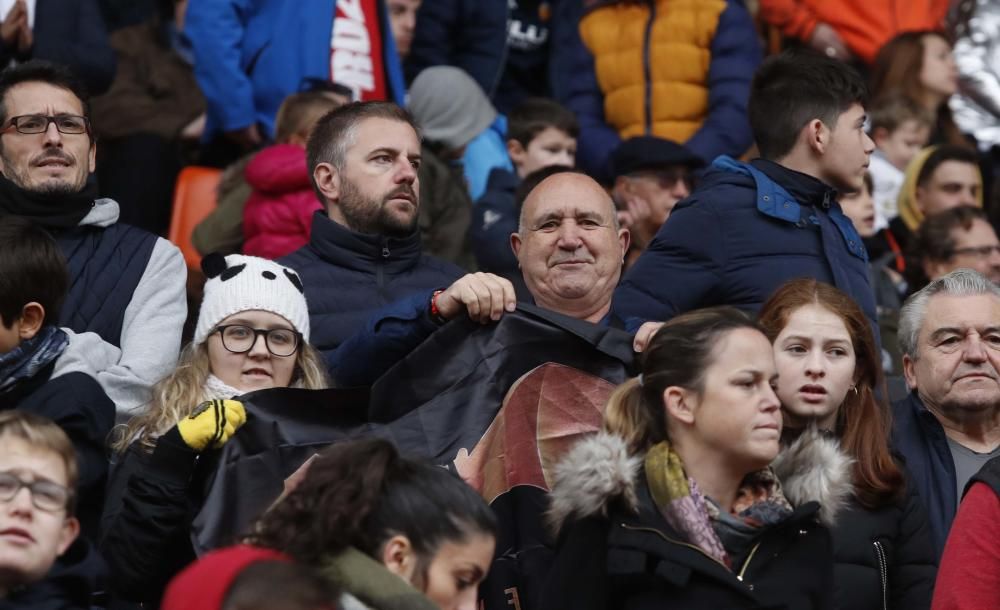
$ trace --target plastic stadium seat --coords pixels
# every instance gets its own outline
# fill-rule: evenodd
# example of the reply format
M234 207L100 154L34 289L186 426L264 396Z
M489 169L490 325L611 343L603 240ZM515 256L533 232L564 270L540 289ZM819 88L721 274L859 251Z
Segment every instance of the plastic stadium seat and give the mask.
M221 170L215 168L196 166L188 166L182 170L178 176L175 188L170 226L167 238L181 249L189 270L198 270L200 266L201 256L191 242L191 236L195 226L205 218L216 206L216 189L220 179Z

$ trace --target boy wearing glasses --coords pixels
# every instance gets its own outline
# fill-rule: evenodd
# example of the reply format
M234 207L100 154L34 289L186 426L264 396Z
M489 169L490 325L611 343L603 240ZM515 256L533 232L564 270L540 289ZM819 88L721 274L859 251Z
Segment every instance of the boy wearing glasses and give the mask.
M75 449L66 434L54 423L37 415L17 410L0 412L0 600L16 607L32 607L24 598L32 593L32 585L46 577L58 557L64 554L78 536L81 525L73 514L77 473Z

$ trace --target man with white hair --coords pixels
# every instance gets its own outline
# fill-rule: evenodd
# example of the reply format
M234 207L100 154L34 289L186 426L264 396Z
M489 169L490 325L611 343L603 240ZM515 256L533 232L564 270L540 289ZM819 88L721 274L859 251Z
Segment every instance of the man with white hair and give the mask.
M939 278L909 298L900 311L899 338L906 381L911 391L908 397L894 404L893 446L904 458L914 484L927 507L937 552L941 552L966 483L990 458L1000 455L1000 288L979 273L963 267Z

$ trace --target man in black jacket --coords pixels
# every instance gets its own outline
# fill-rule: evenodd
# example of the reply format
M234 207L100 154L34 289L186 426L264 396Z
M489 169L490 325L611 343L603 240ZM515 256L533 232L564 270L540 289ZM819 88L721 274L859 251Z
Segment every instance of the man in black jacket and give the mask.
M900 312L899 338L906 380L912 393L894 404L893 446L903 457L917 491L926 505L937 552L941 553L965 484L990 458L1000 455L1000 288L978 273L969 269L959 269L939 278L909 298Z
M420 201L417 171L421 158L420 140L411 116L402 108L389 102L363 102L346 105L324 116L317 124L307 144L307 160L316 194L326 208L313 216L310 243L280 261L300 273L309 306L313 345L325 352L333 350L355 331L379 307L420 290L444 288L463 274L460 268L422 253L417 223Z

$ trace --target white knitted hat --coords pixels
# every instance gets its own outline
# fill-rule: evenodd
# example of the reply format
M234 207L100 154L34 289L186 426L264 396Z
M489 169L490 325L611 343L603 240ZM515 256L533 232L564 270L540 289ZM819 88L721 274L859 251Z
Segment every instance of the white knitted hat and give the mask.
M206 341L210 333L222 320L236 313L251 310L262 310L282 316L303 336L304 341L308 342L310 334L308 307L304 296L302 283L297 273L272 261L252 256L236 255L223 256L216 253L205 257L202 262L202 268L207 279L193 341L197 345Z

